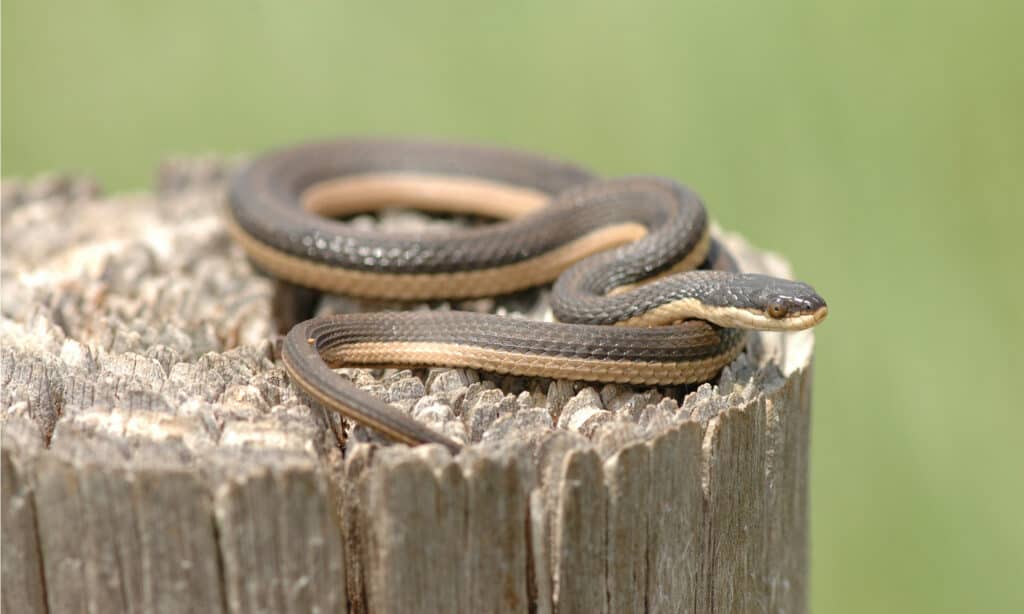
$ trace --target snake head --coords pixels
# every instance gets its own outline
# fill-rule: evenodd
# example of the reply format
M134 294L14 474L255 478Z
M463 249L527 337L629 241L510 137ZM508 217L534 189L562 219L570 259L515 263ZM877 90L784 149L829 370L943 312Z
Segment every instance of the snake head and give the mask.
M698 307L692 316L710 321L720 326L769 331L792 331L810 328L823 320L828 312L825 300L810 286L805 283L762 275L710 271L695 273L701 277L700 282L694 284L702 306Z
M828 311L826 302L812 287L802 282L757 275L744 275L750 279L749 291L741 293L746 299L738 303L753 317L745 318L747 327L763 330L788 331L809 328L821 322L827 315Z

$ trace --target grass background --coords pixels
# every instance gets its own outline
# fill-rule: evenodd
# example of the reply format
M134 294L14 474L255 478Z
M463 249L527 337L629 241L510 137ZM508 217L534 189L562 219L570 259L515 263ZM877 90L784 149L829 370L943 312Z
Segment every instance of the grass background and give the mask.
M7 0L2 5L2 168L5 178L56 169L93 173L112 191L146 188L156 163L169 154L255 151L304 139L342 134L417 134L505 144L574 159L606 174L657 173L677 177L698 189L722 224L790 257L798 273L828 299L832 310L818 337L812 472L812 603L815 612L1024 612L1024 403L1021 398L1024 285L1021 280L1024 178L1024 5L1016 2L844 1L559 3L524 0L509 3L277 2L242 0L164 2Z

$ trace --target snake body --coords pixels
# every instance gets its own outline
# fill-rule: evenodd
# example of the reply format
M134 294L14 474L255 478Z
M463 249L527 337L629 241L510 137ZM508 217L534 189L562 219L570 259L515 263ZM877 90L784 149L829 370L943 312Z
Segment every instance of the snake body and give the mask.
M747 329L794 330L818 324L828 311L824 301L811 287L799 282L737 272L729 254L709 237L707 215L699 197L687 188L664 178L647 177L601 180L575 165L513 150L426 141L346 140L311 144L273 152L253 161L234 178L229 193L229 229L253 261L271 274L298 285L361 297L402 300L453 299L503 294L554 281L551 306L558 323L462 312L410 312L338 315L308 320L295 326L285 338L282 357L290 378L305 394L355 420L409 444L435 442L457 451L459 444L361 390L329 369L341 365L438 366L465 367L518 375L643 384L672 384L708 381L744 349ZM333 219L397 204L433 211L473 214L500 220L491 224L438 234L401 234L359 230Z

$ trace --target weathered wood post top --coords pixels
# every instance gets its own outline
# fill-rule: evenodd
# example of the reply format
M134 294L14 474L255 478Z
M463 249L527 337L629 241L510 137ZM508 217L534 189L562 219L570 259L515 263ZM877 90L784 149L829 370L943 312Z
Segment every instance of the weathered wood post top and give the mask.
M341 370L341 375L422 420L472 443L455 457L441 447L391 445L363 427L347 429L338 416L309 407L291 387L278 359L272 309L274 282L256 272L226 234L223 218L224 180L232 164L202 159L170 162L161 167L155 192L106 197L88 180L62 176L3 184L2 337L2 606L6 612L696 612L806 612L807 589L807 494L813 334L761 333L716 382L691 389L601 385L489 375L461 369ZM467 301L450 307L546 317L547 291L535 290L493 300ZM751 248L741 238L718 232L748 270L789 277L785 261ZM400 229L442 224L421 214L396 212L352 222ZM321 312L361 310L367 305L336 297L324 299Z

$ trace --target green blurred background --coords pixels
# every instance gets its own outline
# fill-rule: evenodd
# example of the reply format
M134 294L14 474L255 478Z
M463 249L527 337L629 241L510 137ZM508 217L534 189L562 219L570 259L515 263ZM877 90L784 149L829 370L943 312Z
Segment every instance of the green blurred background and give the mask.
M555 3L532 0L490 5L472 0L445 3L206 1L173 2L5 0L2 10L2 165L5 178L58 169L94 173L110 190L144 190L158 161L170 154L256 151L309 138L350 134L416 134L505 144L574 159L606 174L659 173L679 178L698 189L722 224L790 257L800 277L816 285L833 308L818 337L812 471L812 602L815 612L1024 612L1024 404L1020 396L1024 287L1021 282L1024 178L1024 4L1017 2L689 2Z

